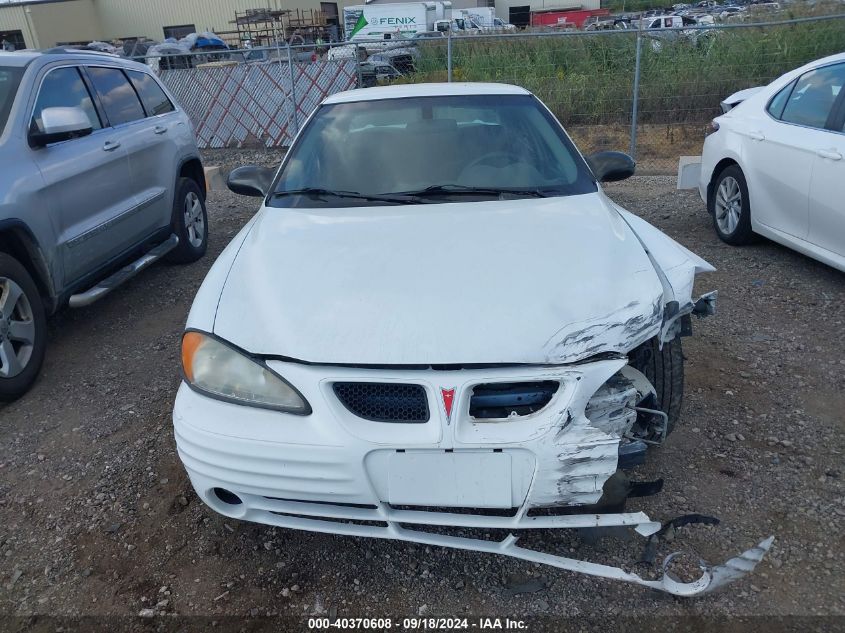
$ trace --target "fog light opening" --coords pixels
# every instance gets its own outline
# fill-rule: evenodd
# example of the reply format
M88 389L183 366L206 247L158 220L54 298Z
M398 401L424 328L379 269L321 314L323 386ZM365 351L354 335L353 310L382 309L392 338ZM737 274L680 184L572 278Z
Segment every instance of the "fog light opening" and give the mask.
M242 500L235 494L225 489L219 488L214 488L213 492L218 500L227 505L235 506L243 504Z

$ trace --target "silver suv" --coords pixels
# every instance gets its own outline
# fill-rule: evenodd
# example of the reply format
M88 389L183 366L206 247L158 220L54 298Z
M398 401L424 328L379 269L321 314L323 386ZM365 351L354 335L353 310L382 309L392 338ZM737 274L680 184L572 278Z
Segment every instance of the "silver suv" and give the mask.
M109 55L60 49L41 52L0 53L0 401L20 397L33 383L42 364L46 343L46 316L65 306L78 307L90 304L161 257L180 264L195 261L205 253L208 238L204 173L189 119L146 66Z

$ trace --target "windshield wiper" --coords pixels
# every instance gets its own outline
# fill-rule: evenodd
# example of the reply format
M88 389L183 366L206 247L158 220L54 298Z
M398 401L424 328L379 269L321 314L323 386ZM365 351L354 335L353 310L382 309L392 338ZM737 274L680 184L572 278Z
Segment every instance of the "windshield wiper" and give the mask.
M543 198L548 197L550 193L546 193L538 189L523 189L488 187L478 187L452 184L431 186L420 190L397 192L389 195L409 196L418 197L459 194L476 195L493 195L495 196L510 195Z
M271 197L280 197L298 195L313 197L327 196L345 198L359 199L369 201L373 201L388 202L400 204L414 204L415 200L409 197L401 197L400 194L395 195L365 194L359 192L338 190L332 190L320 188L301 188L296 190L278 191L273 193Z

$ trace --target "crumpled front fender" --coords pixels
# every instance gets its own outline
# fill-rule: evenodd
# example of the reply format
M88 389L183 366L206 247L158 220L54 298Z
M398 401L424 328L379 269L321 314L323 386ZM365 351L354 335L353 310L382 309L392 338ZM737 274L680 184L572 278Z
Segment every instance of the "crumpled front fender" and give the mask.
M703 317L715 313L716 292L711 292L697 298L693 297L693 288L696 274L716 271L715 267L644 220L613 203L613 206L636 236L649 258L663 286L663 321L660 333L661 343L670 340L682 332L681 318L693 313Z

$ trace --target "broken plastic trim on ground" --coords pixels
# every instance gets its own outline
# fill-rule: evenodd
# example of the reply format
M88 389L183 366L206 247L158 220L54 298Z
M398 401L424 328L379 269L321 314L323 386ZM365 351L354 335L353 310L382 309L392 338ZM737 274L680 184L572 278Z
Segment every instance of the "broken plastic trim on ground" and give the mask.
M663 561L662 578L650 580L619 567L579 560L517 546L518 538L512 533L500 541L488 540L421 531L408 526L417 525L501 529L570 529L628 527L647 540L640 562L653 563L655 543L669 528L696 523L716 524L719 520L699 515L685 515L663 524L653 521L643 512L546 516L528 516L526 509L521 509L515 516L507 517L396 509L385 503L372 508L348 507L275 499L254 495L243 495L241 507L245 512L236 518L282 527L342 535L400 540L419 544L499 554L575 572L632 583L684 597L704 594L724 586L753 572L773 543L773 535L718 566L699 560L701 576L692 582L682 582L671 573L670 564L681 552L670 553Z

